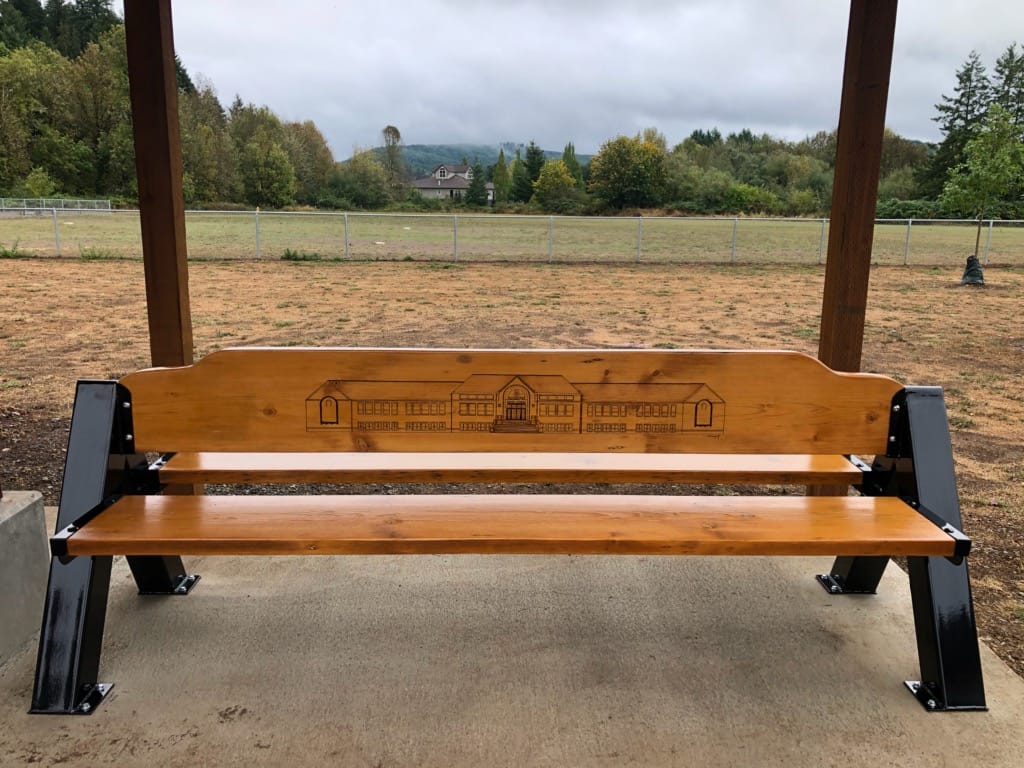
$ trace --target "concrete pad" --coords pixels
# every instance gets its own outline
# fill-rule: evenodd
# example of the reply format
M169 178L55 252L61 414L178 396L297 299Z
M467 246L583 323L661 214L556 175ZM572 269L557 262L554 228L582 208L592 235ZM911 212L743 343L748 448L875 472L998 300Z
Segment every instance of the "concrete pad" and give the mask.
M189 597L137 597L125 562L115 562L100 680L117 684L108 700L90 717L28 716L35 652L25 652L0 669L0 761L101 765L595 766L648 765L711 766L1018 766L1024 753L1024 683L986 649L983 654L989 703L988 713L928 713L903 689L902 680L918 673L906 576L891 567L877 596L829 596L812 577L828 567L828 560L795 558L406 556L396 557L206 558L188 564L204 578Z
M38 492L5 490L0 501L0 618L0 664L23 648L39 629L48 574L49 555L42 497Z

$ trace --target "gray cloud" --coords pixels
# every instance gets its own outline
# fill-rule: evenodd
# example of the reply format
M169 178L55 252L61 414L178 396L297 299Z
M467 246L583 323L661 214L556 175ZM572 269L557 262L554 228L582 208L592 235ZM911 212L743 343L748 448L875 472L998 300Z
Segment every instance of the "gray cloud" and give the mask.
M268 105L285 119L313 119L341 159L354 147L378 144L383 125L398 125L407 143L529 141L557 150L571 139L580 152L595 152L604 140L656 125L674 145L696 128L750 129L792 139L836 126L849 4L844 2L729 0L650 0L646 2L506 0L499 4L469 0L421 0L413 4L296 0L287 3L225 0L207 4L178 0L173 9L177 51L190 72L210 77L225 105L238 93L244 100ZM954 72L973 48L989 66L1016 35L1024 43L1024 4L986 0L974 2L903 0L900 7L887 123L904 136L937 140L933 105L954 86Z

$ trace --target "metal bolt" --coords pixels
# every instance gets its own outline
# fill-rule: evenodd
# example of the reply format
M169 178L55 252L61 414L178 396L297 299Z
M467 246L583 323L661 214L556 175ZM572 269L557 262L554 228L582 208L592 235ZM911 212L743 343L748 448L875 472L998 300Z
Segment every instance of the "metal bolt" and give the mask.
M122 407L125 409L130 409L131 407L131 403L126 401L122 403Z
M125 440L127 441L131 441L135 438L133 434L126 434L125 436Z
M897 405L893 405L892 410L894 413L898 413L901 409L900 405L896 404Z
M929 709L934 709L938 706L936 700L932 699L928 699L925 703L926 707Z
M78 531L78 530L77 526L73 525L69 525L66 530L67 530L67 533L72 534Z
M184 594L187 592L187 588L183 585L182 585L175 588L175 593L178 594Z
M890 435L892 436L889 436L889 441L890 443L894 443L896 442L896 438L894 435Z
M841 592L840 591L840 587L834 584L830 586L830 590L829 591L834 594Z
M83 713L87 713L91 711L92 707L91 706L87 701L80 706L80 708Z
M913 683L912 685L912 689L915 693L916 692L921 689L920 688L920 683Z

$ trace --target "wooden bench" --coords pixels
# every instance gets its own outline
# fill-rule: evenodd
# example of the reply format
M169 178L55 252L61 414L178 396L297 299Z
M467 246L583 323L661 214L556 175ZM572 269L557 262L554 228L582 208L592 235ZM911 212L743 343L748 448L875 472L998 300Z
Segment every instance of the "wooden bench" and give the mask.
M143 370L119 381L78 383L31 711L88 714L111 688L97 679L112 556L124 554L142 594L187 594L199 577L187 574L180 555L521 553L836 556L830 572L817 578L831 594L873 593L890 556L907 556L920 661L920 679L907 685L929 709L985 709L985 703L966 559L971 544L962 532L942 390L903 386L883 376L835 373L806 355L783 352L292 349L225 349L188 368ZM192 495L194 484L275 484L412 483L551 483L583 485L622 483L754 486L737 495L652 493L545 493ZM765 486L829 486L833 495L787 494Z

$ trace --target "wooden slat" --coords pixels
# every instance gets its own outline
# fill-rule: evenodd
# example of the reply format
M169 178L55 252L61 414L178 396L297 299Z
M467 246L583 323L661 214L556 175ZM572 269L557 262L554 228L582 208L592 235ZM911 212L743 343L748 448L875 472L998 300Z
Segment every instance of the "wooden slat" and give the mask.
M175 483L364 483L387 482L424 483L446 482L487 483L499 482L654 483L804 484L809 483L855 484L861 481L863 472L842 455L648 454L565 453L243 453L184 453L173 456L160 470L161 481Z
M885 452L890 403L900 384L882 376L835 373L810 356L788 352L718 352L667 350L579 350L563 351L355 349L223 349L186 368L140 371L121 380L132 394L136 448L148 451L388 451L526 452L875 454ZM509 388L517 376L521 382L521 408L514 408ZM487 417L473 409L489 403Z
M229 555L506 553L769 555L953 555L953 541L902 501L889 497L715 497L528 495L363 496L193 497L132 496L123 498L67 539L70 555L155 554Z

